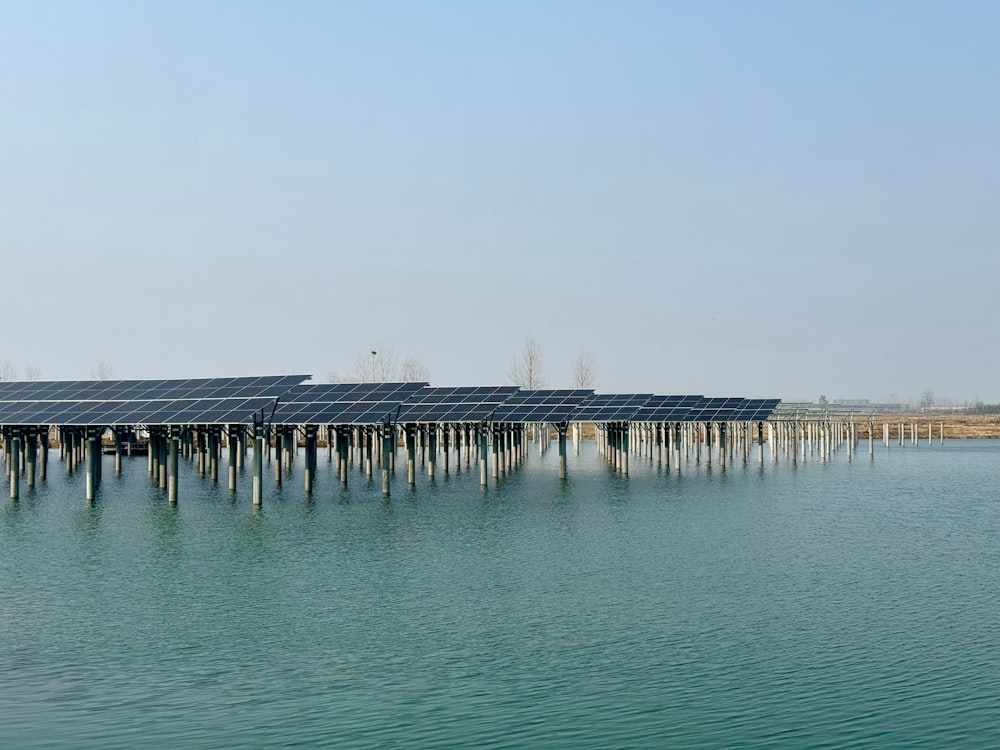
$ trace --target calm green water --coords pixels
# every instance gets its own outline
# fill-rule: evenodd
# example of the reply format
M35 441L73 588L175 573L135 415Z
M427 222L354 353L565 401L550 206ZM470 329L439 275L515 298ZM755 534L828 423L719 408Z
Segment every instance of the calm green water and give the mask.
M345 748L967 747L1000 747L1000 495L1000 443L957 442L864 454L858 459L713 469L688 465L680 476L634 458L629 479L612 475L587 443L563 484L556 477L554 450L483 493L476 472L419 482L413 493L397 482L391 502L357 473L342 491L321 454L319 488L310 502L301 491L301 469L254 514L245 475L237 499L182 465L181 502L173 509L147 479L144 458L134 458L117 479L107 458L101 497L93 508L84 504L83 476L67 478L53 458L49 484L0 505L0 747L261 747L326 745Z

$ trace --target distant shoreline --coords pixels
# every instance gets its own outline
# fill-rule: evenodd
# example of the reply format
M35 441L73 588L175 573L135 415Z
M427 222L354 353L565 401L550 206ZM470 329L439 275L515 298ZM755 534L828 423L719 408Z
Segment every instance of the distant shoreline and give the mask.
M883 424L889 424L890 440L898 442L899 424L904 424L904 436L908 442L911 438L911 426L916 424L918 439L926 442L928 425L933 427L933 440L939 440L942 424L945 439L1000 439L1000 414L972 414L922 412L918 413L905 413L875 414L874 419L874 437L880 441L884 435ZM858 437L868 439L869 419L867 415L856 414L854 420L858 427Z

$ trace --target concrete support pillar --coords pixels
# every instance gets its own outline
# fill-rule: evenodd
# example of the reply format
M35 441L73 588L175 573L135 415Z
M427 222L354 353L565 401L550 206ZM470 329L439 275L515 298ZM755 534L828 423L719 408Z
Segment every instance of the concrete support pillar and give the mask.
M235 434L238 428L236 425L230 425L229 428L227 445L228 447L228 482L230 491L236 491L237 470L238 456L238 446Z
M282 467L285 472L290 474L294 460L295 450L297 439L296 433L297 429L294 425L283 425L277 429L276 436L276 443L280 441L281 447L281 453Z
M426 455L425 457L428 479L434 479L437 449L437 424L427 426L426 439Z
M254 437L252 461L253 472L252 501L253 505L259 507L262 503L263 450L264 434L264 428L263 424L255 424L254 429Z
M221 436L219 427L212 426L210 436L210 478L214 485L218 481L219 460Z
M497 453L498 471L501 476L505 474L507 470L506 451L507 453L506 438L506 428L502 425L494 429L494 440L497 444L496 449Z
M25 460L27 484L28 488L33 488L35 485L37 456L37 429L33 427L27 429L26 438L26 443Z
M204 430L197 426L189 436L188 452L197 450L197 466L198 474L204 477L207 471L207 453L205 443L206 434Z
M566 423L561 423L557 425L558 435L559 465L559 479L566 479L566 450L567 444L566 435L568 427Z
M362 433L364 437L364 450L365 472L367 480L373 478L373 432L371 428L367 426L362 429Z
M179 430L176 428L171 428L169 439L169 463L168 486L168 501L171 503L176 503L178 498L178 469L179 447Z
M86 436L86 453L85 457L86 465L86 498L88 502L93 502L96 498L96 493L99 481L98 468L98 463L100 459L100 445L97 428L88 428Z
M304 490L307 494L312 492L315 479L317 460L317 427L314 425L305 425L305 432L304 478ZM369 447L369 457L370 455L370 445Z
M346 486L348 482L348 477L350 450L351 431L347 428L338 428L337 444L339 452L339 472L341 484Z
M72 475L73 471L72 444L72 438L69 430L63 430L63 440L64 446L63 451L63 455L65 459L67 475Z
M442 469L444 474L449 474L449 458L450 444L449 437L450 427L446 425L442 429Z
M486 424L482 422L477 428L477 435L479 447L478 452L479 456L480 478L480 483L482 487L487 487L487 450L488 436Z
M40 477L43 482L47 480L47 468L49 453L49 430L46 426L43 430L40 436L40 448L41 452L40 469Z
M285 426L274 427L275 440L274 472L275 484L281 487L286 461L286 445Z
M500 473L500 456L499 454L501 441L499 428L494 426L492 433L492 443L491 447L492 457L492 475L495 480L499 479Z
M412 424L408 424L404 426L405 438L405 445L407 456L407 481L410 486L415 485L416 467L416 426Z
M9 461L8 474L10 486L10 499L19 499L20 469L21 437L19 431L15 430L9 443L8 457Z
M122 458L122 447L121 430L115 427L114 432L115 462L115 472L116 476L120 476L121 472Z
M382 425L381 437L382 443L381 459L382 493L383 497L390 497L390 479L391 457L393 453L393 445L394 433L393 428L390 424L386 423Z

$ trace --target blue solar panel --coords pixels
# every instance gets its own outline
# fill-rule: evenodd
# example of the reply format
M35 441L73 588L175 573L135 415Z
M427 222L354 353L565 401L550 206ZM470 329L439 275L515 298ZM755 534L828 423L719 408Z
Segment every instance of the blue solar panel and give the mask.
M367 383L307 384L295 387L280 399L273 421L277 424L378 424L392 419L402 403L427 390L425 382L400 382L396 383Z
M234 419L248 421L262 409L269 412L277 397L306 378L302 376L264 376L260 377L133 381L55 381L0 383L0 424L13 425L60 424L74 426L108 426L118 424L200 424L225 423Z
M573 411L570 421L591 422L609 422L630 421L636 413L655 394L595 394Z
M414 395L412 400L402 405L397 419L398 423L468 423L491 419L496 408L520 390L517 386L487 386L485 387L459 387L427 388Z
M517 392L497 408L493 416L493 421L504 423L564 422L569 420L576 408L593 395L593 390L524 390Z
M664 396L654 396L636 414L633 421L653 422L684 421L690 413L693 408L705 398L699 395L668 395Z

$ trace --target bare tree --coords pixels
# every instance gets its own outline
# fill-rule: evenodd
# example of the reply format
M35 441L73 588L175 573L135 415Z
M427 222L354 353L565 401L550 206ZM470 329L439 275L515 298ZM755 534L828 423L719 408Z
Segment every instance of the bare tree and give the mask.
M410 357L404 360L399 367L398 377L401 382L425 382L430 380L429 370L425 364L419 359Z
M41 370L37 366L29 364L25 368L25 380L28 381L35 382L41 380Z
M574 387L581 390L593 389L595 385L595 380L594 367L592 358L588 352L585 351L580 353L575 362L573 367Z
M356 373L360 382L388 382L394 377L396 370L396 352L392 349L381 345L376 348L359 354L356 363Z
M332 384L339 383L347 382L345 378L341 376L335 371L330 371L327 375L327 382Z
M936 403L934 390L926 389L921 393L920 400L920 405L922 409L932 408Z
M0 381L12 381L17 380L17 372L16 368L11 361L7 360L0 362Z
M530 336L525 340L522 350L513 360L508 375L509 380L524 389L537 389L543 387L544 383L542 375L542 353L540 345Z
M111 380L113 377L113 370L109 363L102 360L92 372L91 374L94 379L103 381L106 380Z

